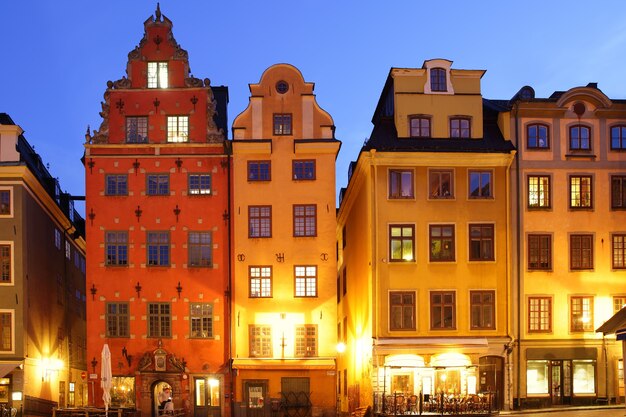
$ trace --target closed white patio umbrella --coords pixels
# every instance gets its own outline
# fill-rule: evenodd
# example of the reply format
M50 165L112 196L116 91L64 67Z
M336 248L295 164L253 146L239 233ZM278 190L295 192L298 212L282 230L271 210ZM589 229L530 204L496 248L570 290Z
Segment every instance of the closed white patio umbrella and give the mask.
M102 351L101 358L101 387L103 391L103 399L105 407L105 413L108 417L108 409L110 405L111 401L111 396L110 392L112 385L112 375L111 360L111 356L108 344L104 344Z

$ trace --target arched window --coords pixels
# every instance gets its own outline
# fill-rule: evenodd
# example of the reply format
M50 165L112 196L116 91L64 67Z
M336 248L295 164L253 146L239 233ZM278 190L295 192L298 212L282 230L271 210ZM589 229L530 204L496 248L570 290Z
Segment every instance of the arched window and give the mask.
M529 124L527 127L527 147L530 149L547 149L550 147L549 140L549 129L547 125L539 124Z
M430 73L431 91L443 92L447 91L446 72L445 68L431 68Z
M580 125L572 125L569 130L569 146L570 150L591 150L591 141L590 128L586 126Z

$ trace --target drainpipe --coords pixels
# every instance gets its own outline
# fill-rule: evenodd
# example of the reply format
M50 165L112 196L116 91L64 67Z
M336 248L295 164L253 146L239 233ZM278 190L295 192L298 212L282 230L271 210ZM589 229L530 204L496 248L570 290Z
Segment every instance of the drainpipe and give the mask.
M233 234L231 228L232 228L231 207L232 202L231 187L231 165L232 151L231 144L226 141L224 144L224 149L227 160L227 228L228 236L227 240L228 250L228 255L227 270L228 280L226 292L227 296L226 305L228 320L228 332L229 336L228 345L228 369L230 376L229 386L230 398L230 416L234 417L234 408L235 404L234 393L234 379L235 375L232 366L233 362L232 349L233 332L232 327L232 318L233 314L232 307L232 264L233 257L232 238Z
M520 176L519 127L519 118L518 113L519 103L519 99L516 99L513 110L515 119L515 134L516 142L515 144L518 149L515 160L516 170L516 204L517 212L516 239L517 243L516 247L517 257L516 261L517 283L517 334L518 347L516 352L517 358L516 362L517 366L516 379L516 395L518 408L521 408L521 374L521 335L522 333L521 324L522 304L523 300L521 280L521 220Z

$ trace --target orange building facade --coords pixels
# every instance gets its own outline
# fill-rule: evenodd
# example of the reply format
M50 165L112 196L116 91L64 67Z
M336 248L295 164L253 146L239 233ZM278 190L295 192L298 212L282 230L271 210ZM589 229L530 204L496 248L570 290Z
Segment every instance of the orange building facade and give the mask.
M201 80L190 75L188 53L178 45L172 34L172 23L157 7L156 13L144 22L145 32L138 46L129 53L126 76L115 82L108 81L101 114L103 120L99 129L86 135L85 151L87 254L87 324L88 328L87 357L89 373L89 405L102 406L101 371L103 345L109 344L112 365L112 407L136 408L142 416L157 416L160 408L159 394L167 387L171 388L174 409L198 416L229 416L229 335L227 290L229 273L228 250L229 217L228 213L229 167L225 144L227 87L211 87L208 79Z

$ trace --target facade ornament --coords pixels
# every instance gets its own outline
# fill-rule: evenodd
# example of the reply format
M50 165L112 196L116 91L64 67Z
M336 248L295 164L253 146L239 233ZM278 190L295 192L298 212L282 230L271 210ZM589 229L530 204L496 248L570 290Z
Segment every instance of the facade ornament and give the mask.
M152 361L152 354L149 352L145 352L143 356L141 358L138 366L140 371L143 371L147 369L151 365Z
M177 370L181 372L185 372L185 366L184 362L177 358L175 355L171 354L168 359L169 362L172 367Z
M126 89L131 87L131 81L124 76L122 78L112 83L112 88L115 89Z
M188 87L202 87L203 85L203 83L201 79L191 76L187 78L185 78L185 86Z

